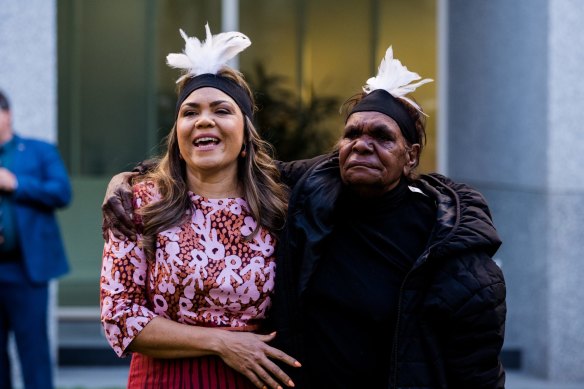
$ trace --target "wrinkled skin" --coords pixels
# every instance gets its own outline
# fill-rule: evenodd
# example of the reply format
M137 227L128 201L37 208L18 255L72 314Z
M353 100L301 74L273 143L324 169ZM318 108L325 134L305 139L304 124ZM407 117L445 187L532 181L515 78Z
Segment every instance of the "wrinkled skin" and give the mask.
M396 187L402 177L408 176L417 163L420 148L418 144L409 145L396 122L387 115L377 112L355 112L348 118L343 135L339 143L339 154L340 172L342 181L363 197L370 197L379 196Z

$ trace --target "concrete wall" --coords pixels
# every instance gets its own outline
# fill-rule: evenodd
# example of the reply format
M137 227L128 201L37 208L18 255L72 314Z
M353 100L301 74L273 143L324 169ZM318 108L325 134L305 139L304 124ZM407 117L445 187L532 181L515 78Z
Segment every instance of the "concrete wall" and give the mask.
M28 0L24 2L17 0L0 0L0 87L8 96L11 101L15 131L23 135L54 142L57 136L57 51L56 0Z
M562 380L584 380L584 336L584 289L577 284L584 276L584 262L579 259L584 251L584 138L578 136L584 117L584 80L581 76L584 57L584 30L579 22L584 16L584 7L579 0L449 0L448 5L447 62L448 149L447 170L453 178L473 184L485 194L492 208L495 221L504 243L499 253L508 286L508 319L505 348L522 350L524 369L537 375Z
M549 3L549 35L548 40L549 74L547 80L549 91L549 114L548 118L549 148L548 190L551 196L548 209L550 228L548 255L550 287L549 317L550 321L550 376L555 377L579 378L584 379L584 289L582 281L584 277L584 262L582 258L584 250L584 132L582 127L584 122L584 29L582 22L584 15L584 4L578 0L554 0Z

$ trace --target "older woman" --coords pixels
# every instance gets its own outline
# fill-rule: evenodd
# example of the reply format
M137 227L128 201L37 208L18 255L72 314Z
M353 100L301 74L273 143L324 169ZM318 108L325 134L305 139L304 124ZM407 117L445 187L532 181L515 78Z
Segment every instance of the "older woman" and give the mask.
M294 385L270 357L297 367L298 362L282 352L266 344L276 335L259 335L274 287L276 230L282 227L286 209L286 191L278 181L278 173L251 121L254 106L251 92L240 74L223 64L230 58L223 55L224 51L239 52L250 44L243 34L234 33L211 36L207 26L207 41L202 44L184 35L186 43L185 53L169 55L168 64L188 71L180 80L175 124L168 137L166 153L152 171L133 184L133 205L136 210L137 241L120 240L110 233L104 249L101 279L101 317L108 341L120 357L132 352L128 388L157 388L280 387L276 380L288 385Z
M499 356L503 340L506 309L504 277L492 258L501 242L493 225L488 207L480 193L437 174L417 176L415 171L425 138L424 115L421 108L406 95L427 80L409 84L421 77L401 65L389 48L377 76L368 80L363 92L347 102L345 127L336 152L320 158L297 181L291 194L286 230L282 235L276 282L278 286L271 314L277 322L279 346L303 362L303 387L357 388L478 389L504 389L505 377Z

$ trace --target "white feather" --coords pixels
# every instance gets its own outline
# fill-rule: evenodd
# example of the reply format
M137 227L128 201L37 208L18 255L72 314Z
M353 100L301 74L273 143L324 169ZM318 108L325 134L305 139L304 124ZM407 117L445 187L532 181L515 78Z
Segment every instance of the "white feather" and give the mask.
M239 32L224 32L213 36L207 23L206 25L206 40L202 42L195 37L188 37L183 30L179 30L181 35L185 41L185 47L182 53L172 53L167 56L167 64L172 67L184 70L186 75L180 78L179 81L185 76L189 77L207 73L216 74L231 59L251 45L250 38Z
M422 79L417 73L409 71L407 67L403 66L399 60L393 58L393 51L391 45L387 50L384 58L379 67L377 76L368 79L366 85L362 88L366 93L370 93L375 90L379 89L383 89L390 93L393 97L405 100L412 105L419 111L422 112L419 106L412 100L405 96L414 91L420 86L433 81L432 79L424 79L415 83L411 82Z

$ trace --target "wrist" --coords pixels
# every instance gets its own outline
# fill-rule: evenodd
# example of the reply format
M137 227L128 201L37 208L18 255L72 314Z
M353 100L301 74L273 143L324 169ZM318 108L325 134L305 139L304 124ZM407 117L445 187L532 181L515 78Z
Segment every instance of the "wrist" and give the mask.
M205 328L207 333L203 333L204 344L204 348L210 353L214 355L221 356L224 352L227 344L226 337L230 333L227 331L218 329L210 328Z

